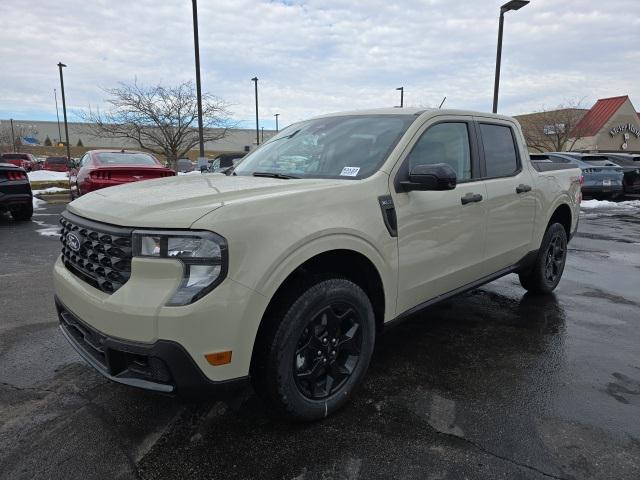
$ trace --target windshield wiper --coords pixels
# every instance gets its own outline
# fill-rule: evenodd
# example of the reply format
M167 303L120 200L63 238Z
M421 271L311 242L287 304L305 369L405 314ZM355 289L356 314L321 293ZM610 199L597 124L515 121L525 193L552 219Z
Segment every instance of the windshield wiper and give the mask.
M253 172L252 175L256 177L265 177L283 179L299 179L300 177L295 176L291 175L273 172Z

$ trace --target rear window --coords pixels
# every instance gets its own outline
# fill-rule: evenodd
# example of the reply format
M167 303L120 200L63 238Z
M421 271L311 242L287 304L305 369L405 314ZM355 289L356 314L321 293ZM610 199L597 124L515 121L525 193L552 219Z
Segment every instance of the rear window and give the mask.
M514 140L511 128L506 126L487 124L480 124L480 128L482 136L482 141L484 149L486 166L486 177L500 177L509 176L515 173L518 169L518 163Z
M29 158L27 154L13 153L4 153L3 155L2 153L2 158L6 160L29 160Z
M143 153L132 153L110 152L101 152L94 155L102 165L157 165L155 159L150 155Z
M66 165L67 161L66 157L48 157L46 160L47 163L52 164L61 164Z

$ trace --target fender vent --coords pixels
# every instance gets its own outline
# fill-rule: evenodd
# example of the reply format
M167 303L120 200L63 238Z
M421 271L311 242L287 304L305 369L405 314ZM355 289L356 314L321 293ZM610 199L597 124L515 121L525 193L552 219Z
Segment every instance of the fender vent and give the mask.
M378 197L380 207L382 212L383 220L388 231L391 237L397 237L397 220L395 208L392 197L388 195Z

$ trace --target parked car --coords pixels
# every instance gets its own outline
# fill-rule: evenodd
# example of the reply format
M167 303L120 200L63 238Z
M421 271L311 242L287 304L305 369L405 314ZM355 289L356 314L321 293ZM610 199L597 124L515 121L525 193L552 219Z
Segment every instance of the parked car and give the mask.
M54 267L55 300L63 334L89 364L113 381L169 394L228 390L252 380L256 389L278 412L300 421L325 418L344 405L365 376L377 337L386 326L432 304L510 273L518 273L523 288L536 293L551 293L562 277L569 242L578 225L581 170L566 164L542 171L531 163L519 124L510 117L472 112L390 108L325 116L293 124L249 154L230 176L184 176L121 186L87 195L69 204L62 216L62 253Z
M92 150L85 153L77 166L70 170L70 189L72 198L76 198L89 192L108 187L144 180L175 176L175 171L165 167L152 155L144 152L129 150Z
M69 171L69 161L66 156L50 156L45 159L43 167L44 170L56 171L61 172L65 172Z
M34 158L34 162L32 166L32 171L42 170L44 165L45 159L45 157L39 156L35 156Z
M177 172L182 173L186 173L194 171L194 166L190 159L178 159L176 163L176 168Z
M242 160L245 156L245 154L233 153L235 154L223 154L210 161L209 160L208 170L209 172L224 173L233 168L237 166Z
M9 163L22 168L28 172L32 171L36 162L34 156L28 153L21 153L13 152L11 153L5 153L1 154L0 159L0 163Z
M582 188L582 193L585 198L606 199L614 199L620 197L623 193L623 173L622 168L609 160L606 156L595 154L590 154L574 152L550 152L540 155L532 154L531 158L534 162L546 156L554 162L559 163L569 163L580 168L584 178Z
M613 162L622 167L624 173L623 184L624 193L628 195L631 194L640 194L640 154L608 153L605 155Z
M20 221L29 220L33 215L32 193L29 180L26 172L23 168L7 163L0 163L0 212L10 212L14 220Z

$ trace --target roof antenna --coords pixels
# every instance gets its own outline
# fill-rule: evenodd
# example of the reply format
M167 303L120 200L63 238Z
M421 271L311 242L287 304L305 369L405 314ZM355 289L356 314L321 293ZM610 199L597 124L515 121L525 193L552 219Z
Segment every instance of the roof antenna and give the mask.
M444 104L447 98L446 96L445 96L439 106L438 109L441 109L443 104Z

